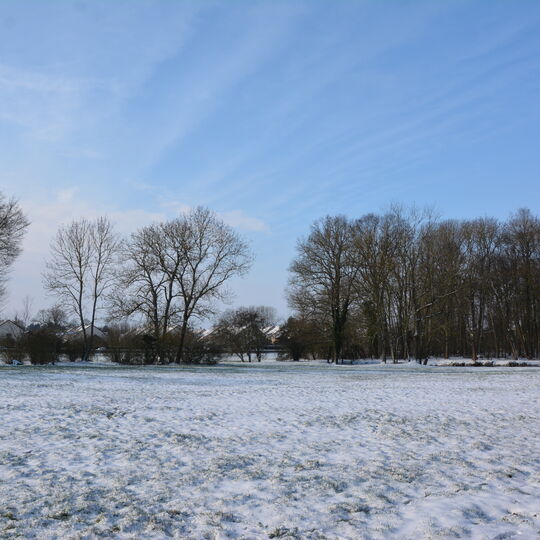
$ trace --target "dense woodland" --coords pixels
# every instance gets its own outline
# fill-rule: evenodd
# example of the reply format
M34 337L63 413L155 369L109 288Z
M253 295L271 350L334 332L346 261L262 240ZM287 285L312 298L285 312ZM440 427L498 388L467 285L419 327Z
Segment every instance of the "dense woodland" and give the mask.
M430 356L538 358L540 345L540 220L527 209L520 209L504 222L485 217L471 220L440 220L429 213L395 207L385 214L371 214L355 219L340 215L324 217L312 224L309 234L298 242L286 293L292 314L270 337L268 330L278 322L271 307L243 307L219 313L229 294L227 285L232 277L244 275L249 269L253 258L247 243L208 209L198 208L169 221L143 227L126 238L119 237L109 219L80 220L61 226L52 242L43 282L56 304L34 315L17 316L25 334L2 344L13 358L29 358L36 363L48 363L64 353L70 358L86 359L98 349L106 351L114 361L152 363L216 361L222 354L234 354L243 361L261 360L263 351L272 346L284 358L322 358L335 362L358 358L379 358L384 361L415 360L422 362ZM18 202L0 195L0 294L4 294L10 268L20 251L22 239L29 224ZM213 322L213 331L202 332L195 329L202 320Z
M310 235L298 243L298 254L291 266L291 279L288 293L291 307L296 310L296 318L289 321L292 333L326 337L332 359L368 357L423 360L429 356L470 356L474 361L480 356L537 358L539 353L540 327L540 220L525 209L519 210L504 223L491 218L439 221L429 214L395 209L384 215L370 214L355 220L340 216L323 218L312 225ZM321 355L322 341L313 354Z

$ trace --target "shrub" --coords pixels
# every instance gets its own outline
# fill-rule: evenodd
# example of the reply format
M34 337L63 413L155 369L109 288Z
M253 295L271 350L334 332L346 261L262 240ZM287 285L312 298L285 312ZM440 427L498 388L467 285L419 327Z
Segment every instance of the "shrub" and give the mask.
M53 363L58 360L59 352L61 344L61 340L54 332L47 328L40 328L24 335L20 340L22 349L32 364L39 365Z

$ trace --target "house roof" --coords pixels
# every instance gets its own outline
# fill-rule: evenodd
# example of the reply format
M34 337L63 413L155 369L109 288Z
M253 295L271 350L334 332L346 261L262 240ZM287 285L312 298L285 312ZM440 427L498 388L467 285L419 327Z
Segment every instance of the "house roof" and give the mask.
M263 329L263 332L268 336L274 336L278 334L281 328L281 326L277 325L273 325L275 326L270 326Z
M15 321L11 320L0 320L0 326L10 323L16 326L21 330L24 330L24 327Z
M76 327L72 327L66 330L65 333L67 335L75 335L82 332L83 331L83 327L82 326L78 326ZM94 326L94 335L96 332L105 333L101 329L96 326ZM86 324L84 328L88 331L90 330L91 326L90 324Z

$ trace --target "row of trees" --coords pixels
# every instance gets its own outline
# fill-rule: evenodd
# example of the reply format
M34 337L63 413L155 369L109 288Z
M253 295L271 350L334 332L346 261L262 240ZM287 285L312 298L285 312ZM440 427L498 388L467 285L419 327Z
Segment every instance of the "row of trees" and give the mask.
M335 361L348 357L408 358L425 359L430 355L470 355L475 361L479 355L538 357L540 344L540 220L525 209L520 210L504 223L491 218L440 221L428 212L405 211L397 207L383 215L368 214L359 219L349 219L344 216L327 217L315 222L308 237L298 243L297 256L291 265L288 300L296 315L285 326L286 339L304 354L330 357Z
M261 361L263 353L274 347L278 326L272 326L276 319L275 309L265 306L250 306L227 310L220 316L216 325L211 330L196 330L188 328L184 336L183 363L215 363L225 355L238 357L242 362ZM53 363L63 357L72 361L83 358L86 352L85 343L81 332L71 333L74 323L59 304L50 308L40 310L20 336L3 338L0 344L4 347L4 359L9 363L28 360L33 364L44 364ZM158 342L154 335L145 328L123 322L106 325L94 335L94 348L114 362L128 364L153 364L157 362L167 363L175 362L181 329L180 325L168 329Z
M306 356L334 359L369 357L424 360L430 355L470 355L475 361L479 355L538 358L540 346L540 220L524 208L504 223L491 218L441 221L428 212L419 212L396 207L382 215L369 214L357 219L330 215L313 223L309 236L298 242L297 255L291 265L287 297L294 314L283 327L278 343L295 359ZM195 321L215 316L218 302L228 297L227 285L232 278L247 273L253 258L244 240L207 208L197 208L175 219L143 227L122 240L107 218L77 220L60 228L52 242L50 255L43 278L46 289L57 298L60 306L40 315L49 322L39 325L52 331L61 315L80 326L83 359L96 348L95 322L106 318L118 329L128 322L145 331L130 343L143 343L147 360L158 362L191 362L199 354L193 328ZM248 361L260 357L267 340L262 329L276 322L272 308L257 307L226 311L218 320L212 340L215 346ZM17 202L0 196L0 295L10 268L18 254L28 222Z
M155 363L209 361L226 352L251 362L253 356L260 361L263 348L269 343L263 329L275 321L274 309L266 307L243 307L223 312L212 335L202 339L192 328L194 321L214 317L218 301L226 300L229 292L226 287L231 278L242 275L249 269L253 258L247 245L235 232L208 209L197 208L176 219L143 227L125 239L120 238L107 218L101 217L94 220L80 219L60 227L51 244L51 252L42 278L46 289L59 302L50 309L40 310L25 336L8 343L12 359L30 358L33 363L47 363L62 354L86 360L96 347L105 345L116 361ZM16 201L0 198L0 278L5 278L9 268L20 251L20 245L28 222ZM96 321L109 320L107 338L96 337ZM71 326L78 326L75 336L65 340L58 338ZM31 311L27 304L25 312Z
M182 323L169 329L159 340L150 332L124 324L115 324L107 328L106 336L101 341L112 360L121 363L167 363L175 361L179 342L183 339L183 363L210 363L215 362L225 355L238 357L242 362L261 361L263 353L272 345L267 330L275 320L275 309L265 306L252 306L250 307L240 307L225 311L212 329L196 330L189 326L184 334Z
M21 244L28 226L28 221L19 205L15 199L7 199L0 191L0 303L5 299L5 286L9 271L21 250Z
M208 209L199 207L175 219L143 227L122 241L114 231L109 219L101 218L91 221L83 219L61 227L51 245L51 254L44 277L44 283L47 290L58 298L68 311L80 324L84 349L83 358L87 358L94 348L95 323L99 312L105 310L110 321L131 320L145 327L145 350L152 350L152 361L163 363L171 361L189 363L194 359L187 347L193 322L213 315L218 300L224 300L228 295L227 284L233 277L243 275L250 267L252 256L245 241ZM171 342L176 350L171 357Z

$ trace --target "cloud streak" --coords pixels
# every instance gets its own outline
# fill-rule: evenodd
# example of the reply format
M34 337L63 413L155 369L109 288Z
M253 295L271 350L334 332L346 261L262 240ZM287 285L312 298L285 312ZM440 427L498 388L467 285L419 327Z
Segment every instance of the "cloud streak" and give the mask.
M52 235L61 222L108 213L124 233L199 205L209 206L228 223L252 239L262 238L256 272L244 290L271 294L283 287L286 265L294 253L294 242L318 216L341 212L354 216L383 207L391 200L421 205L444 202L446 216L468 212L506 214L509 206L533 205L538 175L537 148L540 36L535 30L540 21L540 7L527 2L511 7L504 3L432 3L382 5L376 2L177 2L153 0L126 2L49 3L45 2L6 3L0 15L0 180L2 191L20 198L33 223L12 283L13 298L41 294L38 274ZM506 189L511 176L513 189Z

